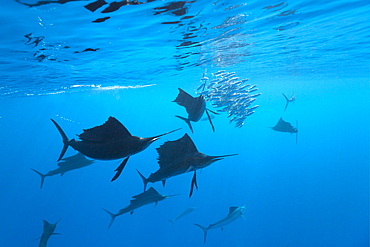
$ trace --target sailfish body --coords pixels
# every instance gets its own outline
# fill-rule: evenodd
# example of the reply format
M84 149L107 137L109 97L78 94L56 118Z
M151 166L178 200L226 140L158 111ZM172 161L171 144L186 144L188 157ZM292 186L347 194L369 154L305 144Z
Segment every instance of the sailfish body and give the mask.
M283 120L282 117L281 117L278 122L274 127L271 127L274 131L291 133L297 133L298 131L298 129L290 124L290 123Z
M185 118L180 116L175 116L185 121L188 125L191 131L193 132L193 127L192 129L191 121L194 122L198 122L202 117L205 111L209 120L213 130L214 132L214 127L210 116L208 112L209 111L206 107L206 102L203 95L201 95L197 97L193 97L189 94L180 88L177 89L179 89L179 93L175 100L172 102L176 102L179 105L185 107L189 117ZM217 113L210 111L215 114L217 114Z
M243 214L246 206L247 205L240 207L231 207L230 206L228 215L224 218L214 223L209 225L208 227L204 227L204 226L197 224L193 224L201 228L204 232L204 242L205 244L208 230L219 228L221 228L221 229L226 225L232 222L241 217L245 217L244 216Z
M52 235L57 235L60 233L54 233L56 226L59 221L54 224L49 223L45 220L43 220L44 225L43 228L43 233L41 237L40 238L39 247L46 247L49 239Z
M58 168L50 171L45 174L43 174L34 169L30 169L34 171L41 176L41 184L40 188L42 188L44 181L45 177L52 176L60 174L61 176L65 174L65 173L73 170L82 168L90 165L94 163L96 161L87 159L86 158L83 154L79 153L76 154L76 155L69 157L61 159L61 160L58 164Z
M223 159L225 157L235 155L235 154L228 155L214 156L209 156L199 152L191 139L187 133L183 137L175 141L170 141L166 142L157 149L158 155L159 153L158 162L160 167L157 171L153 173L146 179L139 171L139 174L143 180L144 184L144 190L148 182L153 183L160 181L164 184L168 178L172 177L188 172L194 171L194 175L191 187L190 197L191 196L193 189L194 184L197 188L196 177L196 170L204 168L219 160Z
M144 150L152 143L157 140L162 136L178 130L171 131L154 137L143 138L131 135L129 131L114 117L109 117L107 121L102 125L89 129L85 129L82 134L78 135L81 140L69 139L59 125L52 119L51 120L58 130L62 137L64 145L58 160L62 159L68 147L69 146L88 157L93 159L102 160L113 160L127 157L116 170L117 174L112 180L116 179L122 171L127 162L129 157Z
M158 193L155 189L152 187L140 194L133 196L133 199L131 200L129 205L123 208L116 213L115 214L105 209L102 210L106 211L111 217L111 220L109 225L108 228L112 225L114 220L116 217L124 214L130 212L130 214L133 214L134 210L143 206L153 203L157 204L158 202L174 195L162 195Z

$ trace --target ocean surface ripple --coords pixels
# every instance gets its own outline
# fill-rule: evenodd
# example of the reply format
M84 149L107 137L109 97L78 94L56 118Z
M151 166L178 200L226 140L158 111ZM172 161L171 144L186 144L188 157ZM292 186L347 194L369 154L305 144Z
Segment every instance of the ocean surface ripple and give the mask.
M0 63L1 72L0 96L19 96L52 94L108 88L145 86L163 83L170 83L178 76L188 75L189 71L199 70L199 78L205 69L233 67L248 72L247 76L263 77L267 70L270 75L315 75L354 77L367 77L369 70L369 1L333 1L325 3L318 1L287 1L283 2L253 1L248 2L220 0L214 1L197 0L189 1L109 1L49 0L44 1L32 0L8 0L0 11L2 18L2 29L6 38L0 40L0 50L3 59Z

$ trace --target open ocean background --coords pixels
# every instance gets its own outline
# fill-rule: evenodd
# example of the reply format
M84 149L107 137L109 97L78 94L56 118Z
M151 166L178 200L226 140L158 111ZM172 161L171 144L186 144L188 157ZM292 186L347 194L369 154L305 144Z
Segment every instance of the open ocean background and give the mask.
M305 1L232 1L224 0L160 1L156 0L129 2L122 1L66 0L3 0L0 9L0 71L0 195L0 246L24 247L38 246L37 238L42 235L43 219L51 223L59 221L55 232L62 234L50 237L47 247L166 246L337 247L369 247L370 57L370 1ZM44 187L40 189L40 177L29 168L45 173L57 168L57 159L62 148L61 138L50 118L56 119L70 139L88 128L103 124L110 116L114 116L134 135L146 138L178 128L183 130L165 136L140 153L131 157L120 178L110 183L115 169L121 161L97 161L91 166L45 179ZM257 84L262 95L254 102L260 106L253 115L248 116L242 129L230 124L226 114L217 115L213 120L216 130L213 134L208 121L193 122L194 134L176 115L187 116L184 108L173 102L180 87L194 96L203 76L210 77L219 70L234 72L241 78L249 78L251 84ZM108 229L110 217L102 208L115 212L128 205L131 197L143 192L143 185L136 168L146 176L158 169L156 148L165 142L178 139L188 132L200 152L210 155L240 154L217 162L197 173L199 189L188 199L192 173L170 178L163 189L161 183L149 184L165 195L181 194L138 209L133 215L127 214L117 217L112 227ZM192 223L207 226L225 217L230 206L244 206L249 201L245 213L246 220L239 219L221 229L208 230L207 243L203 244L203 231ZM294 125L299 122L298 145L293 134L276 132L270 129L281 117ZM195 211L176 221L173 227L169 221L189 207L198 207ZM283 94L296 96L296 101L284 111L285 101ZM70 147L65 157L77 153Z

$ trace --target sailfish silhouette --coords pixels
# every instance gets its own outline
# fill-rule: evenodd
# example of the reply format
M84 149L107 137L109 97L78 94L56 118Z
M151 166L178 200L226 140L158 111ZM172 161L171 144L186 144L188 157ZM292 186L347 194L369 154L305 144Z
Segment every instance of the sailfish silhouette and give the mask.
M283 120L282 117L281 117L278 122L274 127L270 127L275 131L282 132L292 133L291 134L295 133L296 135L296 142L297 144L298 136L297 138L298 128L298 121L297 123L297 127L292 126L290 123Z
M144 183L144 191L148 183L154 183L162 180L163 187L167 179L184 173L190 172L194 172L193 178L191 183L191 187L189 197L191 197L193 192L194 186L198 189L196 175L197 170L204 168L219 160L221 160L225 157L237 155L235 154L215 156L209 156L199 152L191 139L187 133L183 137L175 141L167 141L157 149L158 155L159 153L158 161L160 168L155 172L150 174L149 178L145 178L138 170L138 172Z
M112 160L125 158L116 170L116 173L111 182L118 178L125 166L129 158L129 157L146 149L150 144L159 139L159 137L163 136L178 130L178 129L162 134L153 137L143 138L131 135L129 131L114 117L109 117L107 121L102 125L94 127L90 129L84 129L82 134L78 135L81 141L73 139L69 140L60 126L52 119L51 120L55 125L62 137L64 146L59 157L58 161L62 159L69 146L88 157L93 159L102 160Z
M212 127L214 133L215 129L210 116L208 112L212 112L214 114L219 114L206 108L206 102L203 95L201 95L197 97L193 97L189 94L180 88L177 89L179 89L179 93L175 100L172 102L175 102L181 106L185 107L189 117L185 118L180 116L175 116L185 121L188 125L193 134L193 132L194 132L192 127L191 122L198 122L202 117L205 111L206 113L209 121Z

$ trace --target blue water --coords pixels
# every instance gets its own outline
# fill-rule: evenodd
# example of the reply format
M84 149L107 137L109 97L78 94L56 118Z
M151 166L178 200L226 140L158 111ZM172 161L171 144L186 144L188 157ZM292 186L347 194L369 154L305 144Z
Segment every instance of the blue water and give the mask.
M5 0L0 9L1 34L0 45L0 141L0 177L2 201L0 205L0 246L37 246L43 229L43 219L51 223L59 222L55 232L62 234L50 237L48 246L234 246L369 247L369 186L370 118L368 101L370 94L370 3L366 1L248 1L137 1L113 10L114 2L109 0L93 12L84 7L95 1L69 1ZM57 168L57 159L62 148L61 138L50 118L56 119L70 139L86 129L103 124L111 116L115 116L134 136L147 137L182 128L155 142L144 151L131 157L121 176L115 182L109 182L121 160L97 161L91 166L45 179L44 187L40 189L40 177L29 168L45 173ZM258 85L258 92L263 94L254 102L259 105L253 115L248 116L243 127L235 128L225 113L214 117L215 134L206 120L193 123L194 133L175 115L186 116L185 109L173 102L180 87L194 96L203 76L210 77L219 70L225 70ZM160 183L150 184L163 195L181 194L138 209L133 215L127 214L118 217L108 230L109 216L102 208L115 212L128 205L133 196L143 192L143 185L136 168L146 176L158 169L156 148L165 142L180 139L185 133L189 134L200 152L210 155L240 154L217 162L198 172L198 190L188 199L192 173L169 178L164 189ZM208 230L207 243L203 244L203 232L194 223L206 226L225 217L231 206L242 206L246 204L245 219L238 219L221 229ZM280 117L298 127L298 144L294 135L271 130ZM173 227L169 221L191 206L197 209L175 222ZM296 96L296 101L284 111L285 101L283 94ZM66 156L75 155L76 151L69 147Z

